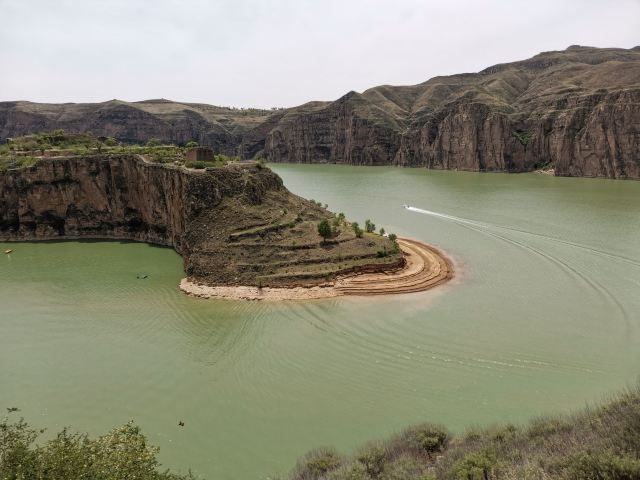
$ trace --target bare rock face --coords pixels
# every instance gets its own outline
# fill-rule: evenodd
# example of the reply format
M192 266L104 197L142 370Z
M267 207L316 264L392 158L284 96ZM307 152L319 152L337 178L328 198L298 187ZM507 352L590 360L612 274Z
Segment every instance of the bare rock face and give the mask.
M142 157L130 155L97 155L84 157L43 158L30 167L0 172L0 241L96 238L134 240L174 247L183 256L186 274L192 279L211 285L259 285L272 286L311 285L325 282L344 272L375 271L399 267L404 261L401 254L393 251L394 243L383 237L357 238L345 224L332 242L321 242L317 229L318 220L333 217L328 211L289 192L275 173L257 164L235 165L198 171L146 162ZM390 253L380 259L379 252Z
M200 104L180 103L163 100L150 100L138 102L128 102L114 100L103 103L87 104L40 104L29 102L0 102L0 140L60 128L73 133L91 133L96 136L113 137L125 143L144 143L153 138L158 139L163 142L183 145L192 140L213 147L217 152L235 156L243 132L255 126L266 119L270 111L253 109L249 110L241 110Z
M159 166L145 165L140 160L127 157L104 158L96 157L87 160L77 157L42 161L30 168L0 173L0 236L7 240L31 240L84 237L129 239L174 246L180 251L182 247L182 234L185 228L185 218L181 215L186 179L183 173Z
M181 144L195 140L220 152L249 158L262 157L274 162L417 166L442 169L520 172L553 167L557 175L640 179L640 47L626 49L582 47L575 45L563 51L544 52L528 60L492 66L480 72L433 78L417 86L379 86L361 93L351 92L333 102L311 102L298 107L272 112L261 110L236 110L200 104L185 104L159 100L132 103L113 101L100 104L73 104L53 105L18 102L0 102L0 139L57 128L115 137L126 142L144 143L151 138Z
M369 105L366 99L356 92L351 92L330 105L312 104L307 108L301 107L301 111L292 110L281 116L279 121L265 134L264 153L271 161L294 161L300 163L320 163L333 162L360 165L384 165L392 163L398 148L400 136L396 129L400 128L394 118L378 107L368 110L367 115L361 115L358 109L368 109Z
M434 78L422 84L408 87L376 87L361 94L351 93L335 102L311 104L288 110L266 133L262 154L271 161L307 163L329 162L367 165L388 164L458 170L523 172L543 168L554 168L557 175L640 179L640 49L602 49L574 46L564 51L543 53L529 60L491 67L479 73Z

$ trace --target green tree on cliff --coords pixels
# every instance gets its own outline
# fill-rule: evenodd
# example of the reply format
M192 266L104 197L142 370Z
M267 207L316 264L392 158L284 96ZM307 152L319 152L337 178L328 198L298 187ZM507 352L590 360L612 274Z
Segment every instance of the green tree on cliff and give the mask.
M318 223L318 231L319 235L323 238L323 242L324 241L332 237L333 233L331 226L328 221L329 220L325 219Z
M365 231L368 233L373 233L375 230L375 225L370 219L366 219L368 220L365 220Z

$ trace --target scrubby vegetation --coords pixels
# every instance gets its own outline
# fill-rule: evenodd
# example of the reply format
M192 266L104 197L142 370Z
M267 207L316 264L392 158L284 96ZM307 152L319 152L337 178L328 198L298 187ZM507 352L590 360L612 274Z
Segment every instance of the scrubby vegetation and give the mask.
M23 420L8 418L16 415L15 409L9 409L9 415L0 421L0 480L133 480L182 480L195 478L190 474L186 475L173 474L168 471L161 471L157 456L159 449L150 445L138 427L129 423L97 438L89 438L87 434L75 433L65 429L48 441L42 441L41 436L44 431L32 427Z
M163 144L157 139L151 139L144 145L124 144L111 137L95 137L91 134L81 133L69 133L60 129L54 131L24 136L12 139L8 139L6 143L0 145L0 171L15 168L20 168L30 166L40 157L48 157L70 155L87 155L98 154L111 155L130 154L143 155L147 161L166 164L182 165L188 168L201 169L219 167L224 165L231 161L240 161L239 157L222 154L216 154L212 161L187 162L185 158L186 150L198 146L197 142L191 140L183 147L171 144Z
M427 424L411 427L386 441L370 443L350 456L345 456L330 448L316 449L300 459L286 480L502 480L636 480L640 478L640 387L618 394L614 399L599 407L586 409L576 414L535 419L525 426L503 425L482 429L472 429L459 436L452 436L443 426ZM53 438L45 441L42 437L43 430L35 429L17 416L16 409L9 409L8 415L0 421L0 480L78 480L82 479L103 480L181 480L194 478L191 474L179 475L162 470L157 458L158 448L150 445L138 427L129 423L97 438L64 429Z
M472 429L459 436L453 436L440 426L424 425L413 427L384 442L370 444L348 458L331 449L316 450L301 459L295 468L286 478L290 480L535 480L640 480L640 387L617 395L613 400L597 408L588 408L576 414L535 419L526 426L502 425L484 429Z
M515 138L524 146L526 147L530 142L533 136L532 132L514 130L512 133Z
M375 232L376 227L374 223L369 219L368 219L366 220L365 221L365 230L367 233L371 233Z
M325 241L333 236L333 231L331 226L328 220L324 219L318 223L318 232L321 237Z

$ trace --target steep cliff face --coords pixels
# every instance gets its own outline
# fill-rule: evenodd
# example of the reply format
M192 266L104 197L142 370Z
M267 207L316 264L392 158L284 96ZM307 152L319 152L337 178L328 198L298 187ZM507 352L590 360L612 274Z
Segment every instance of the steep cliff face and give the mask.
M97 136L113 137L127 143L145 143L153 137L167 143L184 144L192 140L214 147L217 152L233 155L237 153L242 134L265 120L270 112L256 109L240 110L201 104L180 103L163 100L151 100L139 102L126 102L114 100L103 103L89 104L40 104L29 102L0 102L0 140L18 136L61 128L71 132L82 133L91 133Z
M149 163L139 156L137 155L44 158L31 167L0 172L0 241L87 238L114 238L141 241L174 247L183 256L186 274L191 278L212 285L293 285L322 283L346 270L396 268L402 261L402 255L394 253L379 259L378 251L393 250L393 243L383 237L356 238L346 224L332 242L321 242L317 230L317 221L331 217L330 212L289 192L275 173L258 165L236 165L200 171Z
M114 101L97 104L48 105L25 102L0 102L0 139L57 128L110 136L129 142L144 142L153 137L169 142L182 143L193 140L212 146L219 152L251 158L261 156L275 162L418 166L445 169L522 172L542 168L554 168L557 175L640 179L640 47L621 49L572 46L563 51L544 52L528 60L492 66L480 72L433 78L419 85L375 87L362 93L351 92L333 102L314 102L273 113L261 110L235 110L199 104L183 104L160 100L130 103Z
M434 78L422 84L409 87L377 87L361 94L351 93L335 102L291 109L266 133L263 155L274 162L328 162L371 165L386 164L460 170L521 172L554 167L557 175L640 178L640 101L640 49L600 49L575 46L561 52L547 52L525 61L491 67L479 73Z
M351 92L337 101L329 104L313 104L299 110L292 110L281 116L279 120L265 135L264 150L263 154L272 161L294 161L300 163L323 163L330 162L360 165L383 165L391 163L397 151L400 138L399 131L402 127L393 116L376 106L371 106L363 96L355 92Z
M182 239L185 228L184 204L187 180L186 173L156 165L148 165L136 157L97 157L83 158L77 157L42 161L30 168L0 173L0 238L11 240L98 237L130 239L171 246L175 246L178 251L182 251Z

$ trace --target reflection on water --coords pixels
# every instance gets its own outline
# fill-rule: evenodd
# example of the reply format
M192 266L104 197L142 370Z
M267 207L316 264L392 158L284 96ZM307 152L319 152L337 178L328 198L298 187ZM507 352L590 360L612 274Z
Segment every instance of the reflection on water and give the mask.
M505 420L520 421L541 413L574 408L635 380L638 373L640 258L637 240L640 230L640 184L531 175L477 174L384 168L282 165L274 167L294 192L323 202L361 223L368 217L386 230L435 244L454 255L462 274L452 286L422 294L383 298L339 298L305 302L273 303L199 300L183 296L176 287L182 275L182 261L172 250L131 243L107 242L67 242L0 245L16 251L0 259L0 407L18 405L28 419L53 431L67 425L96 434L134 418L162 448L161 457L167 466L193 470L209 478L260 478L293 465L296 458L312 447L330 444L345 450L418 421L438 421L453 429Z

